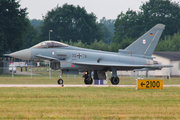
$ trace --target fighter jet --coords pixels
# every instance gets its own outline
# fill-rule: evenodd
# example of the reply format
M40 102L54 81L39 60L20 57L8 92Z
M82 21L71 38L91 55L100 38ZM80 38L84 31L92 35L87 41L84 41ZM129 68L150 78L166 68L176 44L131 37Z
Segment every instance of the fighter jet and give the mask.
M165 67L172 67L172 65L164 65L158 64L158 62L153 60L153 57L151 57L162 33L166 25L160 24L155 25L155 26L126 48L123 50L119 49L117 53L113 52L100 51L71 46L60 42L54 41L44 41L28 49L21 50L10 54L8 56L25 60L49 60L51 69L58 70L60 69L60 79L58 79L58 84L63 84L62 77L61 79L62 74L79 74L80 71L86 73L83 75L85 84L92 84L93 80L91 76L91 72L94 71L94 79L106 79L106 75L105 72L110 71L112 72L112 76L110 80L113 85L117 85L120 81L117 75L117 70L136 70L140 69L153 70L159 70Z

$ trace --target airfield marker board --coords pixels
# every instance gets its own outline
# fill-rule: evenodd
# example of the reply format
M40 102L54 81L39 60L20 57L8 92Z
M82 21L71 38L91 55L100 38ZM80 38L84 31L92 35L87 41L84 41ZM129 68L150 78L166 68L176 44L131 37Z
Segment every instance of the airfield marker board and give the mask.
M137 91L139 89L163 89L163 80L149 79L137 79L136 82L136 87Z

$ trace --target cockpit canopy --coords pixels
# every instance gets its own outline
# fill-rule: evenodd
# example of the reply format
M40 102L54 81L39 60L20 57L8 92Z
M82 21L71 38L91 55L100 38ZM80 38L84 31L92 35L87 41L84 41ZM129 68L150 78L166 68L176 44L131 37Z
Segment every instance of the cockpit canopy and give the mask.
M64 47L68 47L68 45L60 42L54 41L44 41L30 48L51 48Z

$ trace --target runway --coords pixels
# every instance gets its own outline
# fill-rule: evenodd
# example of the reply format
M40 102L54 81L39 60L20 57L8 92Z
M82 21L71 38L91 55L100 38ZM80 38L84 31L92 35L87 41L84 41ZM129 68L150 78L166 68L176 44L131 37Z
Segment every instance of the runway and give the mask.
M65 84L64 86L60 85L50 84L0 84L0 87L136 87L136 85L77 85L73 84L75 85ZM163 87L180 87L180 85L163 85Z

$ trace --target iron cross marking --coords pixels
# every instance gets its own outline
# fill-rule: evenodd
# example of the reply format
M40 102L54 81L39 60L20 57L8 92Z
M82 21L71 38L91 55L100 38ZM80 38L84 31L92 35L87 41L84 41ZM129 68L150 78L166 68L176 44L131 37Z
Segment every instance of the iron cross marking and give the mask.
M83 56L79 53L77 56L80 58Z

